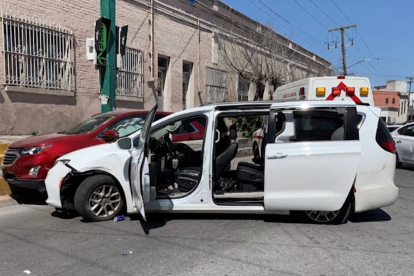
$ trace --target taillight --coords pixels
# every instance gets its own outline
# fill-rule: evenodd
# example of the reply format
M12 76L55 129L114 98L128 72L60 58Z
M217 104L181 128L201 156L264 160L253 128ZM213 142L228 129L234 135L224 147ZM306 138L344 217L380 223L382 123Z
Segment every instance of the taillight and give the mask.
M345 76L337 76L337 79L345 79Z
M300 100L301 99L305 99L305 88L303 87L301 87L299 91Z
M392 153L396 153L395 141L393 139L390 133L383 120L379 118L376 135L376 141L379 146L386 151Z
M395 142L393 141L382 141L381 143L380 141L380 146L385 150L392 153L396 153L396 151Z
M337 87L332 87L332 95L335 95L336 96L341 94L341 88Z
M355 95L355 87L346 87L346 93L348 96L352 96Z

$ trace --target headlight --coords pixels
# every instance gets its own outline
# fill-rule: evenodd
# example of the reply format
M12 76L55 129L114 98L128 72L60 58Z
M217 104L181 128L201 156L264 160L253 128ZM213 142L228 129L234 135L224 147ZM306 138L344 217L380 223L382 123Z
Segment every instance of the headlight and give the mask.
M65 160L56 160L54 166L56 166L56 164L60 162L64 164L65 165L71 161L69 160L63 159Z
M31 155L39 153L44 150L52 146L50 145L48 146L37 147L27 148L23 149L19 152L20 156Z

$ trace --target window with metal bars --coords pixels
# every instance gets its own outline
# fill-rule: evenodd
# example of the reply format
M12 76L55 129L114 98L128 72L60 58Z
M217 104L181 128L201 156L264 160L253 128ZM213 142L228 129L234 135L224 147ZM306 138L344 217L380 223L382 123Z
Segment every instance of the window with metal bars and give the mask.
M122 66L117 70L117 87L116 94L120 96L133 97L143 98L144 80L144 76L143 72L144 68L143 59L143 52L137 49L126 47L126 52L123 58Z
M61 27L48 25L43 22L11 15L4 14L1 16L2 26L3 46L2 50L4 59L3 61L4 69L4 85L31 88L70 91L75 91L74 58L74 39L72 32Z

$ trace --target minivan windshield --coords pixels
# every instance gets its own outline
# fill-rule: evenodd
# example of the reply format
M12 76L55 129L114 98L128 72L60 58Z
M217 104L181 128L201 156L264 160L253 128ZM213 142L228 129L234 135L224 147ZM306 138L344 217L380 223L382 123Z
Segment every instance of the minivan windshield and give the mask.
M91 118L77 126L72 129L65 132L65 134L83 134L91 132L115 117L115 115L103 114Z

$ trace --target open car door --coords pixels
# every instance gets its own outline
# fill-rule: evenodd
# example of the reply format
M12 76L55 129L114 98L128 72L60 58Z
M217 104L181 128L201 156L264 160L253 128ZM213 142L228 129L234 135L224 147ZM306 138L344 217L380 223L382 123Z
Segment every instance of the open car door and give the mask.
M332 102L316 101L314 102L294 102L276 103L272 105L269 113L267 143L265 150L265 173L264 204L266 210L298 210L337 211L342 207L352 188L356 177L361 151L359 138L357 113L355 104L351 102Z
M135 206L140 212L143 218L146 219L144 205L149 203L151 196L151 192L149 174L148 155L149 151L148 148L148 144L150 133L150 129L155 116L156 111L158 106L156 104L148 114L142 128L138 141L137 147L134 147L131 153L131 167L130 174L131 188Z

